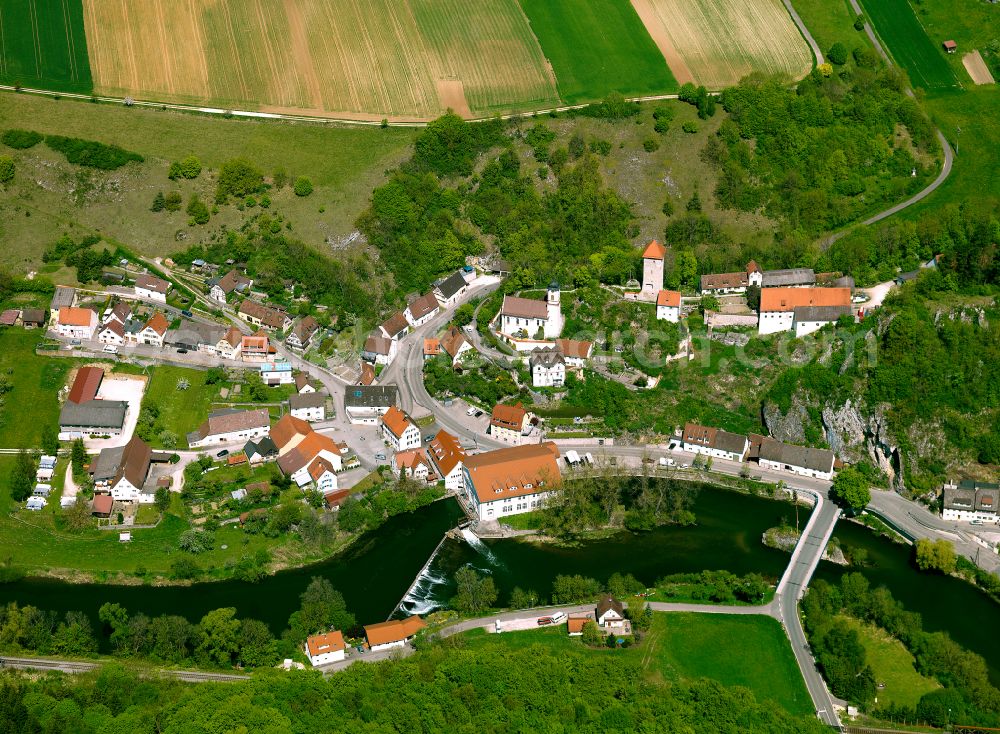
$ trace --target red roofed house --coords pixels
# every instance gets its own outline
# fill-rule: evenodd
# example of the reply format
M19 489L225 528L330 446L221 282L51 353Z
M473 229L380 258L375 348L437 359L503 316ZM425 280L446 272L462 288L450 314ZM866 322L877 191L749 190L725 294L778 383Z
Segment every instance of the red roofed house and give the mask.
M162 313L155 313L149 320L141 331L136 335L136 339L139 344L144 344L163 347L166 333L169 327L169 323L166 318Z
M478 519L485 521L539 509L545 498L561 484L561 476L558 464L559 449L553 442L540 443L496 450L465 458L464 475L465 494Z
M103 325L98 333L98 341L104 344L116 346L123 346L126 342L126 336L124 327L122 323L115 319L111 319Z
M794 330L796 338L816 331L829 323L836 322L841 316L852 313L851 288L812 288L778 287L762 289L759 311L759 333L763 335L784 331Z
M583 341L568 339L556 339L556 348L563 354L567 367L572 367L581 368L585 366L586 361L590 359L593 353L594 344L590 341Z
M421 438L419 429L407 415L396 406L392 406L380 419L381 431L383 437L395 452L419 448L421 444Z
M436 338L425 338L424 343L423 354L425 359L430 359L441 354L441 349L440 340Z
M243 334L237 327L231 326L226 332L216 345L215 349L219 356L225 359L234 360L238 360L241 354Z
M666 290L660 290L657 296L656 303L656 318L659 320L666 320L674 323L678 322L680 317L681 295L678 291Z
M335 630L330 632L311 636L306 639L304 650L311 663L315 667L344 660L345 656L346 644L341 632Z
M56 328L57 333L63 337L73 339L90 340L94 338L98 324L98 317L96 312L88 308L64 307L59 310Z
M942 43L943 48L950 54L956 52L957 48L957 43L953 40L947 40Z
M427 450L423 448L411 449L413 450L400 451L394 454L391 463L392 470L398 474L402 470L405 476L413 479L434 482L436 478Z
M370 650L374 652L397 647L403 647L408 640L415 636L417 632L426 627L426 623L418 616L412 616L403 620L396 620L370 625L364 627Z
M489 429L489 434L498 440L514 444L520 444L523 436L530 430L530 415L520 402L513 406L498 404L493 408Z
M643 252L643 281L642 292L643 300L654 300L663 287L664 269L664 259L666 252L666 248L656 240L651 240Z
M341 449L332 438L316 432L307 422L295 417L287 413L272 427L270 436L279 450L278 466L299 488L312 484L324 494L337 489L336 473L342 469L343 463Z
M409 325L416 328L431 320L440 310L439 304L432 291L416 299L406 307L403 313L404 317Z
M260 331L253 335L242 335L240 350L243 362L264 362L268 361L271 353L268 336L264 333Z
M109 494L94 495L92 506L92 515L99 517L105 518L110 516L113 506L113 499Z
M464 489L464 485L462 467L467 454L459 442L458 438L442 429L436 435L429 445L428 455L433 463L437 472L444 480L446 489L451 491Z

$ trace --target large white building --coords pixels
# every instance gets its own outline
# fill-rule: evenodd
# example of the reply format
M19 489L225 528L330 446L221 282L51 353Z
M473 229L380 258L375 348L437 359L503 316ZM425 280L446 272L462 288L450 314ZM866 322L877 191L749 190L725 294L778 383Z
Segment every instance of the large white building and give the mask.
M290 384L294 384L294 377L291 364L287 362L264 362L259 365L261 379L265 385L272 386L276 386Z
M496 450L467 457L463 466L465 496L478 519L482 521L495 520L506 516L538 510L548 496L561 485L561 476L558 464L559 449L553 442L545 442Z
M972 522L993 524L1000 522L998 511L1000 504L1000 485L993 483L985 483L972 480L963 480L957 483L945 483L942 492L942 517L946 520L962 522Z
M735 461L742 461L749 448L749 442L746 436L732 433L722 430L691 423L687 423L684 427L682 438L682 447L684 451L707 456Z
M380 419L382 436L395 452L419 448L421 444L421 437L419 429L405 413L396 406L392 406Z
M294 417L309 422L325 421L326 395L313 391L306 393L298 393L290 396L289 400L290 414Z
M244 443L249 440L260 438L268 435L270 430L270 417L267 409L259 409L244 411L232 409L215 411L197 430L187 434L189 448L198 448L211 445L238 441Z
M835 455L831 450L807 447L789 444L767 437L750 435L749 459L757 458L760 467L773 470L789 472L798 475L830 481L834 476Z
M532 378L532 386L537 387L561 387L565 385L566 369L566 361L560 351L537 349L530 353L528 363Z
M316 490L324 493L336 490L338 486L336 474L343 469L343 454L346 447L337 443L331 438L315 431L308 423L287 413L271 428L271 439L278 448L278 457L277 462L280 470L300 488L312 485Z
M816 288L786 287L765 288L761 292L759 314L759 333L762 335L787 331L794 331L796 337L804 336L838 320L842 316L851 313L851 289L846 287Z
M560 335L564 321L561 311L561 294L559 285L553 282L548 288L545 300L527 299L514 296L505 296L500 313L500 333L509 337L525 339L555 339Z
M393 385L358 385L345 388L345 412L350 422L357 425L375 425L383 414L398 403L398 388Z
M166 304L167 300L167 295L170 285L168 281L149 275L144 274L137 277L134 284L134 293L137 298L156 302L157 303Z
M335 630L323 634L313 635L307 638L304 648L305 653L314 667L344 660L346 647L345 641L341 632Z
M59 310L56 325L56 331L60 336L72 339L89 340L94 338L98 325L98 316L96 312L88 308L68 307L63 307Z
M115 501L128 501L146 504L154 502L155 493L142 491L148 473L152 455L151 447L135 435L125 446L103 449L93 464L91 471L95 489L108 492Z
M448 491L461 491L464 487L463 469L466 453L459 442L458 438L442 429L438 432L430 443L428 449L428 454L438 474L443 480Z

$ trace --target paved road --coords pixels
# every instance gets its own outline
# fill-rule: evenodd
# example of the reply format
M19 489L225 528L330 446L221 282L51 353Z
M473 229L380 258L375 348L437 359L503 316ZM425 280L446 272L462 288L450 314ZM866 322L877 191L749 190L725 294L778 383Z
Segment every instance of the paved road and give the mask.
M834 234L824 240L824 244L829 245L835 242L850 232L858 226L868 226L889 217L927 197L943 184L950 174L953 166L954 154L947 140L939 129L934 130L941 145L944 157L943 165L938 175L932 183L912 197L881 212L865 220L859 224ZM866 19L864 29L872 44L888 66L893 65L893 61L875 33L871 25ZM860 15L865 14L857 0L849 0L851 6L855 13ZM915 96L912 89L908 88L904 91L911 97ZM790 0L783 0L787 6Z
M782 0L785 6L787 11L812 50L815 58L815 62L817 66L824 63L824 56L818 44L792 4L790 0Z
M0 660L0 666L17 669L59 671L67 673L80 673L92 671L102 666L103 662L93 663L55 659L2 656ZM160 669L154 672L189 682L229 682L250 680L248 675L165 669Z

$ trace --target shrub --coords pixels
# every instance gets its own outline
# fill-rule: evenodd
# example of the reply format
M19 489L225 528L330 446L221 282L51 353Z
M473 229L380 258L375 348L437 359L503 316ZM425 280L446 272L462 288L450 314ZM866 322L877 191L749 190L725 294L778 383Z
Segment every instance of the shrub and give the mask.
M855 19L853 24L854 30L860 31L864 30L865 18L863 14L858 14Z
M653 138L648 138L643 143L643 147L646 152L650 153L654 152L659 149L660 145L659 141Z
M32 131L17 129L10 129L3 132L0 141L7 146L16 149L27 149L33 147L43 140L43 136L39 133Z
M216 193L216 199L218 203L224 203L231 196L241 199L260 190L263 183L263 174L246 159L232 159L223 164L220 170Z
M200 159L193 155L189 155L180 161L179 165L181 175L186 179L194 179L198 177L202 170L202 165Z
M164 195L162 191L156 194L150 209L153 212L160 212L164 210L166 206L166 200Z
M682 126L682 130L686 133L698 133L698 125L693 121L686 121Z
M304 197L310 195L313 191L313 185L310 179L306 177L300 177L295 181L294 188L294 192L297 196Z
M591 142L589 147L591 151L605 157L610 154L612 147L611 141L600 139L592 141Z
M838 42L832 45L827 53L827 57L831 63L841 66L847 63L849 57L847 48L842 43Z
M164 206L167 211L175 212L180 210L182 203L182 197L179 191L169 192L165 197Z
M7 183L14 179L15 172L15 167L14 162L9 156L0 156L0 183Z
M207 207L200 199L197 194L193 194L190 200L186 211L194 224L201 225L206 224L209 220L210 216Z
M77 165L96 168L103 170L114 170L132 161L141 162L145 159L139 154L126 150L114 145L108 145L94 141L50 135L45 138L46 145L55 151L63 154L69 162Z
M581 111L582 114L591 117L614 120L623 119L637 115L640 109L638 103L629 102L619 93L610 93L601 103L589 105Z

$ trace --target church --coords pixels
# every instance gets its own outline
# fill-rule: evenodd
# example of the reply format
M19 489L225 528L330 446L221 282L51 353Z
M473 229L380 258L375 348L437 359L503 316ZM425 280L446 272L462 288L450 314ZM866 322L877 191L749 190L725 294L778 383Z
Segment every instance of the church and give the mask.
M547 340L558 338L565 322L561 311L560 294L560 286L554 282L548 286L545 299L528 299L509 295L505 296L499 316L499 333L512 339Z

